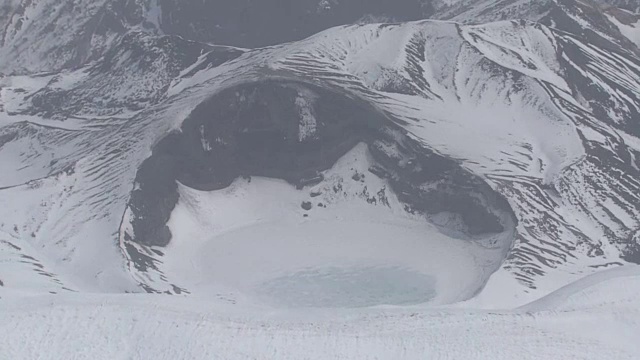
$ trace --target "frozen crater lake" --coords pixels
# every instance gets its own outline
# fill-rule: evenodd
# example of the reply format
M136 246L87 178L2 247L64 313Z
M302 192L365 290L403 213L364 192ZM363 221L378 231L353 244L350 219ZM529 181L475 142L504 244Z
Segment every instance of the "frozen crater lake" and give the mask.
M423 303L435 297L435 279L431 276L414 271L397 267L355 267L349 268L327 267L305 270L268 281L259 287L259 291L271 302L276 305L296 308L301 307L367 307L379 305L411 305Z
M362 197L363 189L375 194L388 187L385 181L370 174L365 181L353 181L351 173L367 174L367 147L357 147L324 174L325 181L312 187L298 189L282 180L256 177L236 180L231 186L222 190L206 192L180 186L180 199L169 222L173 238L162 259L163 270L170 282L179 284L193 295L224 300L232 303L279 308L356 308L389 305L446 304L469 299L481 290L491 274L499 267L506 255L505 245L509 239L490 247L486 242L459 238L442 230L423 218L407 213L393 193L388 190L385 204L373 204Z

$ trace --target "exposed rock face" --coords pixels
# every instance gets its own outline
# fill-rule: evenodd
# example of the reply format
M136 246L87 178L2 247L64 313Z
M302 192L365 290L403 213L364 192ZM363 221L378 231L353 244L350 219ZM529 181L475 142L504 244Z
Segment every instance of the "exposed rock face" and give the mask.
M463 170L453 161L434 154L413 142L392 122L364 102L308 84L276 81L264 81L227 89L197 107L183 124L180 132L171 133L156 145L152 156L142 164L136 178L137 185L130 202L134 218L133 224L134 241L144 245L166 246L172 238L166 224L178 199L177 182L196 189L209 191L225 188L240 176L263 176L283 179L299 187L323 180L320 172L329 168L341 157L361 141L367 143L379 165L377 174L388 179L409 212L429 214L447 213L449 232L456 232L460 237L504 232L503 221L515 229L515 218L508 204L479 178Z
M212 44L254 48L268 46L302 39L334 26L366 22L400 22L430 18L477 24L500 20L525 19L542 22L566 31L582 30L581 25L566 17L562 12L575 12L571 16L582 17L595 31L614 36L608 38L620 39L620 34L601 13L613 6L633 12L640 9L637 0L597 0L593 2L581 2L574 0L322 0L266 0L258 1L244 0L190 1L176 0L86 0L80 5L74 0L53 0L31 1L5 0L0 10L0 73L24 73L60 70L79 67L104 55L130 31L142 31L151 35L177 35L188 39Z
M419 0L289 0L267 0L257 1L243 0L193 1L186 5L182 0L160 0L159 5L162 10L162 27L165 32L180 35L197 40L244 47L261 47L304 38L329 27L352 23L358 21L395 21L418 20L428 17L433 12L429 1Z
M605 9L611 7L617 7L624 10L637 13L640 9L640 1L636 0L595 0L595 2L599 4Z

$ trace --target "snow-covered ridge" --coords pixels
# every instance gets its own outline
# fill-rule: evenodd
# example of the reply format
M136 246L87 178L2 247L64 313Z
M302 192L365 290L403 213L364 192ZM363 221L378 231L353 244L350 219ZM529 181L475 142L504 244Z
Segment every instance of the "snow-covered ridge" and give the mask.
M321 50L300 50L277 63L295 69L297 64L305 63L304 71L310 71L310 64L318 63L314 68L335 67L325 78L329 82L355 75L366 82L367 76L379 79L390 74L395 83L424 83L420 96L407 97L404 91L383 87L374 97L377 105L407 121L409 130L436 151L464 161L465 165L495 181L496 186L518 198L512 204L528 214L532 206L540 211L520 220L545 230L539 232L521 231L522 248L515 247L512 262L524 270L521 279L525 280L545 272L545 266L559 266L575 256L576 247L585 247L590 255L606 256L608 243L625 243L639 225L635 221L619 223L619 217L626 219L625 212L637 211L638 206L633 176L625 176L623 186L592 183L581 169L594 169L593 162L602 151L625 160L637 151L622 144L618 134L633 124L638 104L637 60L617 53L607 53L570 36L533 23L505 22L486 26L466 27L443 23L418 23L377 28L373 26L360 27L352 34L375 34L368 40L356 42L348 32L346 36L336 30L323 33L310 40L320 44ZM605 208L623 198L628 200L619 210L603 210L601 219L595 227L575 218L575 211L561 208L578 206L578 214L593 206ZM377 49L376 42L399 37L416 41L393 41L394 46L405 44L406 52L387 60L366 52ZM585 206L575 201L586 191L596 193L603 189L617 199L600 201ZM600 79L620 78L616 84L606 79L595 91L586 89L587 80L582 80L573 73ZM354 75L348 68L349 57L358 57L369 60L360 64L361 70ZM636 160L610 163L625 173L634 172ZM593 243L587 239L602 239L614 227L618 229L617 240ZM606 103L620 103L617 112L602 113ZM405 58L406 54L413 54L416 47L424 50L424 57ZM554 188L577 195L567 195L566 201ZM345 82L350 89L359 88L357 82ZM530 263L534 258L545 263L544 267ZM415 62L421 64L419 73L413 72ZM610 188L617 188L622 194L612 195ZM457 29L467 36L458 40ZM587 65L576 65L585 58L589 59ZM558 233L548 233L551 223ZM624 90L605 89L624 85ZM551 238L538 238L544 232ZM529 199L523 206L522 195ZM599 176L607 178L607 169ZM332 54L326 58L316 53ZM591 221L599 216L590 214ZM458 58L455 63L446 59ZM414 81L420 75L422 82ZM531 109L531 115L522 109ZM523 229L530 226L520 223ZM495 127L487 127L495 121ZM467 139L473 139L472 147Z
M628 241L637 229L637 183L631 174L637 169L637 135L630 126L637 107L637 61L625 54L606 52L575 37L535 23L504 22L482 26L465 26L444 22L418 22L399 25L361 25L331 29L301 42L236 54L230 57L201 56L180 64L186 71L168 72L180 75L160 97L129 116L117 107L141 84L118 76L116 82L106 82L99 93L115 88L131 88L127 93L118 93L105 110L122 113L121 118L82 116L85 125L71 133L75 139L62 154L55 148L49 161L59 164L75 164L72 176L79 184L69 194L80 204L48 221L62 222L85 218L84 225L67 229L47 244L65 243L71 250L79 245L78 233L90 231L114 258L118 256L113 244L138 164L148 156L151 145L180 123L197 104L224 88L269 76L318 84L365 100L401 124L410 135L437 153L459 160L464 167L485 178L495 189L506 195L520 220L518 240L504 269L529 287L556 288L554 279L542 287L544 273L566 274L594 270L597 265L625 262L619 257L634 248ZM80 88L88 98L94 77L107 78L112 70L104 67L105 71L69 77L76 80L64 83L68 92ZM15 112L2 114L6 119L20 119L23 113L41 114L39 105L4 105ZM11 150L16 129L5 127L9 141L3 144L0 156L15 158ZM23 175L8 184L25 183L54 173L41 164L42 174ZM75 274L73 264L55 259L58 273ZM604 79L597 91L587 88L581 78ZM36 129L48 139L56 139L55 130L42 126ZM169 61L181 51L181 47L166 46ZM155 67L136 67L139 78L147 72L159 73ZM37 164L28 159L21 172L37 169ZM99 217L104 231L88 230ZM16 218L2 226L9 231L22 220ZM73 115L74 107L66 107L61 119ZM58 82L47 87L66 93ZM100 266L86 272L89 277L100 272ZM380 52L391 43L396 51ZM53 127L61 126L55 121L41 120ZM92 112L102 112L101 105L93 105ZM600 95L606 93L610 102L602 102ZM598 183L588 174L599 173ZM125 70L135 63L122 62ZM595 196L603 191L611 197ZM609 104L625 104L612 109ZM102 67L91 65L94 72Z

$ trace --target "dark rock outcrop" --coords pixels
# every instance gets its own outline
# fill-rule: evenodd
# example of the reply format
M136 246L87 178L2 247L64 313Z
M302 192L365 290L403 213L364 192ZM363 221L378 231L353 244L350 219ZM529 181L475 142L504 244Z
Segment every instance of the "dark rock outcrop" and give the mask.
M186 6L182 0L159 0L162 11L161 28L167 33L180 35L189 38L218 44L254 48L302 39L318 32L334 26L369 20L388 21L402 21L423 19L429 17L433 11L430 1L418 0L265 0L258 1L242 0L192 1Z
M446 222L456 234L470 237L483 234L504 232L506 226L515 227L515 217L507 203L479 178L464 170L454 161L435 154L412 140L390 120L365 103L333 91L307 84L272 80L248 84L225 90L197 107L185 121L180 131L168 135L155 146L152 156L145 161L139 169L136 180L137 185L131 196L130 205L133 215L133 240L144 245L166 246L172 237L166 224L178 200L178 182L195 189L209 191L225 188L240 176L263 176L283 179L299 188L322 180L321 172L329 168L358 143L367 142L380 171L376 175L388 178L393 189L406 205L406 211L428 215L445 214L451 220Z

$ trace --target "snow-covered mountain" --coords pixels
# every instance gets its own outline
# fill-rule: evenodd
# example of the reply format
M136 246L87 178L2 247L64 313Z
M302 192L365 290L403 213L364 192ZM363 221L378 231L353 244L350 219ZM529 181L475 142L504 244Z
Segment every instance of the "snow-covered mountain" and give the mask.
M392 316L395 336L405 331L410 312L419 314L421 326L445 326L435 314L446 305L451 319L482 318L481 308L499 309L489 320L507 331L524 316L554 310L572 290L613 303L611 317L628 310L630 321L611 331L638 332L638 308L609 288L635 290L640 251L640 65L635 2L521 1L312 1L272 3L144 1L25 1L10 1L0 12L0 165L0 301L6 305L5 324L18 322L22 308L12 303L29 298L28 304L55 303L62 317L95 316L69 309L82 302L95 305L99 293L115 293L104 300L110 308L152 306L207 309L234 314L229 322L247 323L253 315L261 319L247 328L256 343L267 341L253 329L270 320L257 315L274 312L287 317L274 319L274 331L297 334L316 320L289 320L308 308L327 331L341 326L334 314L354 314L344 327L375 326L381 317ZM620 359L638 352L620 337L617 342L602 340ZM601 354L557 346L549 354L583 357ZM580 302L569 311L591 318L605 315ZM185 297L174 304L160 293ZM282 21L265 22L266 14L282 16ZM279 334L275 351L290 341ZM324 346L333 341L330 335L312 346ZM16 350L6 337L1 349Z

